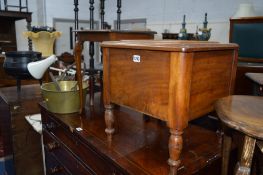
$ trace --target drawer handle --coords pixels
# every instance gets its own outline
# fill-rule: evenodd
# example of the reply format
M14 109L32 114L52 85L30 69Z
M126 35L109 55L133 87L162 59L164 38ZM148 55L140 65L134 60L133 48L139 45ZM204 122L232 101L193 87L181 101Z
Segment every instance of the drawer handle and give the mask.
M44 127L45 129L50 130L56 128L56 124L52 122L45 124Z
M52 167L54 168L49 168L49 174L55 174L63 171L63 167L62 167L58 165L59 166Z
M47 146L47 150L50 151L54 151L52 150L56 149L60 147L59 143L55 142L50 142L52 143L49 143L45 146Z

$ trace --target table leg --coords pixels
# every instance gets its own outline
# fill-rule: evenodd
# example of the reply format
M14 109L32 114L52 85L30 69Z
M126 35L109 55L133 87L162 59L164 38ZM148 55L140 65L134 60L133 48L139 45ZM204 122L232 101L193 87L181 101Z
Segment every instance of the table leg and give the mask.
M89 80L89 86L90 100L90 106L93 106L94 104L94 78L93 73L90 73ZM92 70L89 71L92 72Z
M253 155L256 141L257 140L248 136L245 136L244 143L241 156L241 160L237 163L236 168L236 175L249 175L251 171L251 167Z
M181 162L180 157L183 145L183 139L182 137L183 131L176 130L172 129L170 129L170 135L171 133L169 140L169 156L168 163L170 167L170 170L169 175L176 175L177 173L177 171Z
M115 130L114 127L114 121L115 119L113 111L113 105L111 104L107 105L105 105L105 113L104 117L105 119L106 127L105 131L107 135L108 141L111 142L112 138L112 136Z
M232 138L229 134L228 132L230 132L225 128L223 128L224 132L222 143L222 148L223 146L222 153L222 158L221 171L221 175L227 175L228 173L228 168L229 160L231 149L232 142Z
M90 100L90 106L93 106L94 104L94 42L90 42L89 45L89 49L90 61L89 59L90 63L90 68L89 83Z
M75 54L74 58L76 63L77 77L77 78L79 89L80 106L79 114L80 112L81 114L84 110L83 111L84 106L83 101L83 91L82 87L83 87L82 83L81 66L81 58L82 44L84 44L77 41L75 45Z

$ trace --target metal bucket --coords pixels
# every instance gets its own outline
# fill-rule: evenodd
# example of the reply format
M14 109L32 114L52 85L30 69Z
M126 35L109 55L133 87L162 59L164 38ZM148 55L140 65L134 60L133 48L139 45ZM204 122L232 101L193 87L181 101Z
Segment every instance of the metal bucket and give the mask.
M63 114L70 113L78 112L80 108L79 90L78 89L73 90L75 85L76 85L77 81L58 81L59 85L61 89L61 91L57 91L54 82L46 83L41 86L42 95L47 105L47 108L50 112ZM86 96L88 85L86 82L83 82L83 104L85 104Z

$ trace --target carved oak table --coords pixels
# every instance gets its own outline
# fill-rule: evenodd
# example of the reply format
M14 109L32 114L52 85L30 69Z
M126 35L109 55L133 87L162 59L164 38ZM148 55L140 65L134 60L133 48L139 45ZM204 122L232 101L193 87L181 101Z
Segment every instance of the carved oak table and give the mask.
M237 61L237 54L238 46L235 44L222 44L210 42L184 41L151 41L142 40L138 41L115 41L102 43L103 50L104 74L103 78L104 84L104 97L106 132L110 142L114 131L114 122L113 103L130 108L166 122L170 130L169 149L169 156L170 174L176 174L180 161L180 156L183 145L183 141L182 137L183 131L187 126L189 121L208 113L213 110L213 103L218 98L232 94L234 85Z

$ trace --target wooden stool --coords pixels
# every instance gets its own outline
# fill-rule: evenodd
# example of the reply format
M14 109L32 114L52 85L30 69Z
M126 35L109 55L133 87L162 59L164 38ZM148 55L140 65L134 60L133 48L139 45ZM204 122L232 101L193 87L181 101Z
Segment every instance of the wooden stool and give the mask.
M243 148L240 160L236 166L236 170L235 175L246 175L250 174L251 164L255 146L256 142L262 151L263 147L262 145L263 135L263 97L234 95L235 96L230 96L217 100L215 104L215 108L218 115L224 125L228 127L236 130L246 135L245 136ZM228 163L232 140L229 136L225 126L223 141L222 162L222 175L227 175L228 169L227 167Z

